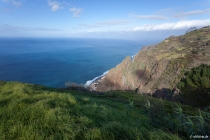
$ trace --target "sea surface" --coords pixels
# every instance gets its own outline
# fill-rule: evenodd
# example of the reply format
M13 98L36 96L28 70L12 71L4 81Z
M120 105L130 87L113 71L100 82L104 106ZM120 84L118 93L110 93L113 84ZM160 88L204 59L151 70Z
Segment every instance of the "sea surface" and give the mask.
M148 44L139 42L122 40L104 39L57 39L53 38L49 39L31 38L0 38L0 80L7 81L17 81L43 85L56 88L65 87L65 82L69 81L74 82L78 84L84 84L88 81L93 79L119 64L126 56L130 56L134 55L141 50L141 47Z

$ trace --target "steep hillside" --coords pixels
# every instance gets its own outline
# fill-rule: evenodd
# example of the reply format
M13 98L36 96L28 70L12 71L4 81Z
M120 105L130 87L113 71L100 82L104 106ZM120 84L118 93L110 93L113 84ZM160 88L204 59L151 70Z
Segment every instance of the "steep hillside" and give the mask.
M178 89L177 89L176 85L184 75L185 72L189 70L202 64L210 65L210 27L208 26L198 30L194 28L188 32L184 35L176 37L177 36L172 36L157 44L145 47L135 56L133 60L128 56L118 65L115 68L111 69L107 75L98 81L97 81L89 87L98 91L121 90L134 90L140 93L146 93L153 94L159 91L172 90L176 93Z
M190 136L201 135L207 138L210 133L210 117L208 110L204 111L201 111L197 108L193 108L189 106L180 105L164 100L127 92L128 91L113 91L98 95L86 91L70 90L65 90L50 88L38 85L15 82L4 82L0 81L0 139L3 140L72 140L119 140L125 139L134 140L164 140L174 140L189 139Z

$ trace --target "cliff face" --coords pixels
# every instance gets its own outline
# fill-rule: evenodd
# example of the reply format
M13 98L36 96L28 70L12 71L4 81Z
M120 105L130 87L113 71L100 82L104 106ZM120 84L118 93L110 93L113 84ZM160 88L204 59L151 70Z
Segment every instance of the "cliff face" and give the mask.
M210 65L210 27L208 26L198 30L194 30L189 32L184 35L176 37L172 36L157 44L149 46L143 47L141 51L135 56L133 60L128 56L121 63L114 68L110 70L108 74L97 82L94 87L96 91L122 90L135 90L139 93L148 93L152 94L159 90L166 89L175 89L177 84L184 75L184 73L194 67L204 64Z

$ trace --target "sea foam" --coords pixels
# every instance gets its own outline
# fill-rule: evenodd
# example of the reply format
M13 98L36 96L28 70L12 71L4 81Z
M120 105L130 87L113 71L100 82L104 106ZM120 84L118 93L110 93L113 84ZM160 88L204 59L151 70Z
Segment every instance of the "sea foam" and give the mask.
M101 75L96 77L92 80L88 80L84 86L86 87L90 86L93 82L102 77L106 75L107 73L108 75L109 70L105 72Z
M130 57L132 62L134 60L134 58L138 53L134 55L133 55Z

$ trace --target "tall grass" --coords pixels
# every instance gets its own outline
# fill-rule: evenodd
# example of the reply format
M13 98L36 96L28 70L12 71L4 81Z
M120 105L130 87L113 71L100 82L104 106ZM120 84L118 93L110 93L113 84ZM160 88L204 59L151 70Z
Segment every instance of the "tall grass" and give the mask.
M0 139L5 140L25 139L36 140L46 140L44 139L52 140L59 139L63 140L68 139L94 140L92 139L103 140L126 139L132 140L169 139L183 139L183 138L178 131L172 131L174 126L172 124L171 129L166 129L167 127L166 122L171 122L171 120L175 120L173 116L170 118L157 113L159 112L171 114L170 111L164 111L163 109L167 106L168 102L162 101L149 97L123 93L116 94L117 98L109 98L110 93L103 95L95 95L75 90L60 90L37 85L19 83L17 82L0 82ZM202 127L206 130L208 126L206 118L202 113L204 122L205 122L203 126L198 126L196 122L196 129ZM145 99L152 104L148 109L149 113L144 111ZM186 129L188 127L187 124L183 127ZM131 100L128 102L127 96ZM158 102L159 106L154 103ZM194 118L190 118L194 122ZM127 115L126 111L130 112Z
M183 138L189 139L191 137L189 136L197 135L208 136L210 133L210 113L202 111L198 109L194 109L194 111L189 114L187 113L189 113L186 109L188 108L183 109L181 105L179 104L171 104L172 106L173 113L167 113L170 112L164 105L162 100L156 100L152 102L148 99L145 103L144 108L145 111L148 116L149 119L149 123L156 128L158 128L167 131L167 130L173 133L173 134L177 134Z

